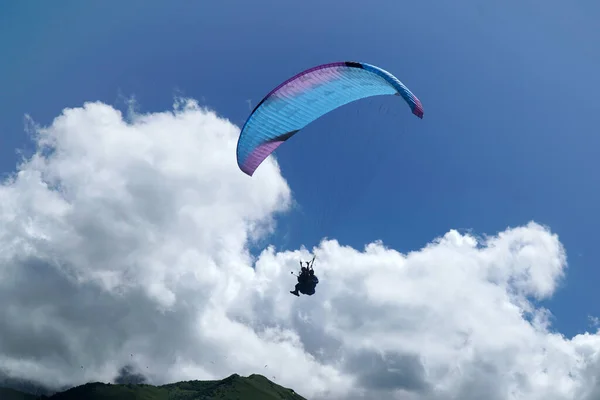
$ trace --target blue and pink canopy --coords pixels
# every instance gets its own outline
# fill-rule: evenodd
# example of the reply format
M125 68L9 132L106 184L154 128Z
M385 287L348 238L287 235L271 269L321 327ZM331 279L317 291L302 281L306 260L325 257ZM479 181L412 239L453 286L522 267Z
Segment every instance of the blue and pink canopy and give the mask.
M237 146L237 164L243 172L251 176L262 162L283 143L311 122L336 108L357 100L378 95L401 95L417 117L423 118L423 108L421 102L408 88L389 72L370 64L355 62L336 62L311 68L289 79L274 89L256 106L242 128Z

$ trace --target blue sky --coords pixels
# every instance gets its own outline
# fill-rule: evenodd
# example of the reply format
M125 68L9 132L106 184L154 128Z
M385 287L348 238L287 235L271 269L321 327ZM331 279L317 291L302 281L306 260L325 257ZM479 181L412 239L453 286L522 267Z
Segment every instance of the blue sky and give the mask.
M378 238L399 251L416 249L451 229L470 229L477 234L491 234L532 220L547 225L559 235L570 259L565 284L547 304L556 317L555 328L569 336L587 329L588 315L600 315L600 296L595 289L600 274L596 269L600 195L598 182L600 107L596 97L600 59L598 21L600 5L592 1L564 2L509 1L480 5L478 1L442 2L410 2L388 1L323 3L311 0L301 2L256 0L251 2L186 2L133 1L100 5L77 1L42 3L34 9L18 1L0 3L0 45L4 62L0 63L2 172L12 172L18 159L15 149L28 149L22 116L29 113L37 123L47 124L65 108L97 100L124 108L124 98L134 96L144 112L169 109L175 95L194 97L241 127L249 112L248 99L254 104L277 84L303 69L325 62L351 60L369 62L392 72L422 100L426 118L418 121L396 98L355 103L316 122L277 152L281 168L303 210L284 217L274 243L281 247L313 246L324 234L356 247ZM371 153L364 155L364 168L344 169L349 156L360 155L369 130L382 133L373 141L382 147L383 161ZM348 135L344 144L331 138ZM320 135L333 135L322 143ZM323 210L334 210L322 217Z

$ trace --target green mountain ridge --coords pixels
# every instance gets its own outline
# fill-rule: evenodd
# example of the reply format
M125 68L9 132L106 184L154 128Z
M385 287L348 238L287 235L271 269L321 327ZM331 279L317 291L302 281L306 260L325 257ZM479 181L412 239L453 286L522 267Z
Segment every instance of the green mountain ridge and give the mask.
M96 382L89 383L47 396L38 396L17 391L12 389L0 388L0 399L5 400L106 400L110 399L125 400L238 400L307 400L292 389L280 386L261 375L255 374L245 377L234 374L222 380L212 381L185 381L158 386L146 384L108 384Z

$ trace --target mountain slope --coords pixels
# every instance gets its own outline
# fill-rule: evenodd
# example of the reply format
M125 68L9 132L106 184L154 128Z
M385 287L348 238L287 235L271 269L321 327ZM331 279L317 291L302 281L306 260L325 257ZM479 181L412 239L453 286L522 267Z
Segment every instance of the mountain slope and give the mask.
M9 389L0 389L0 399L13 400L79 400L83 399L92 400L210 400L307 400L290 389L280 386L261 375L252 374L248 377L244 377L234 374L229 377L219 381L188 381L158 386L143 384L116 384L90 383L48 396L37 396L26 394Z
M7 388L0 388L0 399L3 400L34 400L38 398L37 396L20 392L19 391Z

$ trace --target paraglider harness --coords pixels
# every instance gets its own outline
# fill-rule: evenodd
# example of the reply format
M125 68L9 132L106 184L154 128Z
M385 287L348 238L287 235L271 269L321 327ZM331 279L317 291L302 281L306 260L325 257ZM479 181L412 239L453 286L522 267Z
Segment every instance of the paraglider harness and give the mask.
M300 261L300 265L301 269L299 274L294 276L297 276L298 282L295 287L296 290L289 292L297 296L299 296L298 292L309 296L314 294L316 286L319 282L317 277L314 273L313 267L316 256L313 256L312 260L306 263L306 267L302 267L302 261Z

